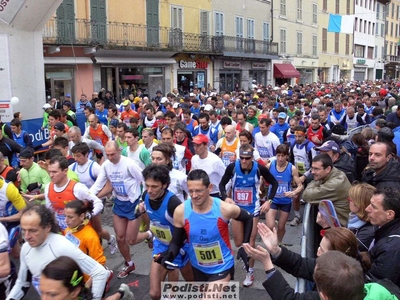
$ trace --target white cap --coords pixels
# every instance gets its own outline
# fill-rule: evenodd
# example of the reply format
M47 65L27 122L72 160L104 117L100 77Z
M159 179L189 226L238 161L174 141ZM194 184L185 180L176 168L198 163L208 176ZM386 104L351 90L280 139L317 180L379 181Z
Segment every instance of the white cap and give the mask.
M42 109L46 110L47 109L51 108L53 107L49 104L47 103L43 105Z
M168 101L168 98L166 97L162 97L160 103L162 103L162 104Z
M313 102L316 103L318 103L319 105L320 101L320 98L315 98Z
M214 107L210 104L206 104L204 107L204 110L207 111L211 111L213 108Z
M288 94L288 91L286 90L284 90L280 93L284 94Z
M190 93L189 96L191 97L195 97L195 94L194 93Z
M262 93L262 91L263 90L259 89L258 88L257 93Z
M179 103L174 103L173 106L174 109L179 107Z
M280 90L280 88L278 87L274 87L273 90Z

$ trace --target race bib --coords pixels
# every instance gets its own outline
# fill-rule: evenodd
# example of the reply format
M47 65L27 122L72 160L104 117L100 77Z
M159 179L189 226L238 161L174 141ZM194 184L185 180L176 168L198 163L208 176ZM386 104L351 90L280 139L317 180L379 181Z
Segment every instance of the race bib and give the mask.
M235 188L234 193L234 199L236 204L240 206L248 206L252 204L253 202L253 188L251 187L241 187L239 188Z
M284 183L283 184L279 184L275 197L278 198L286 197L284 195L285 192L288 192L288 185Z
M65 236L68 240L72 242L75 246L79 247L80 245L80 240L76 237L69 231Z
M68 227L66 223L66 218L64 214L64 210L59 210L55 212L56 219L57 221L62 231L63 231Z
M235 156L235 153L231 152L223 152L222 156L222 160L225 166L228 166L231 162L231 158Z
M298 161L300 162L296 162L296 164L295 164L297 169L300 175L301 173L301 175L304 174L306 172L305 163L303 162Z
M159 224L161 223L151 221L150 225L150 229L153 234L157 240L158 240L162 243L167 245L171 242L172 238L172 234L170 228L170 227L171 226Z
M198 265L205 267L212 267L218 265L222 265L224 264L224 260L222 254L221 245L220 247L219 241L216 242L204 244L198 244L194 243L193 246L195 251L195 255L198 263Z
M121 182L112 182L113 191L114 190L117 196L127 197L128 196L124 183L124 182L119 181Z
M38 293L40 296L40 276L32 276L32 284L35 289Z
M262 158L267 158L271 157L271 156L267 147L258 147L258 149L259 153Z

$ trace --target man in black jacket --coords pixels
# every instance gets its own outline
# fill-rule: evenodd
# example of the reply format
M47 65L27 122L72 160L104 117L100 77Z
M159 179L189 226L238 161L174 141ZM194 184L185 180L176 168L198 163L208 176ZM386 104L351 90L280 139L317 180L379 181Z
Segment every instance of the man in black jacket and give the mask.
M371 224L379 227L375 233L375 238L372 243L369 252L372 264L370 269L366 275L371 281L375 281L386 278L390 280L395 284L400 287L400 202L398 198L400 194L400 190L392 187L384 187L376 190L371 199L370 205L366 208Z
M369 152L369 166L364 170L362 181L372 185L378 188L387 187L393 187L400 190L400 163L392 159L392 151L391 147L387 144L382 142L377 142L370 147Z

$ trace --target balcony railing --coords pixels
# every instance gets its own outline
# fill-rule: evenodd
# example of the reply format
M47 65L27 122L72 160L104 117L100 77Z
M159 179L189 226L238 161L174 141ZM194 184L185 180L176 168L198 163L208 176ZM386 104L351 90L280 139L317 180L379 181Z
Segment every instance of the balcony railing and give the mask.
M387 54L386 59L389 63L400 63L400 56L392 55L388 55Z
M149 51L153 50L160 51L193 52L197 52L215 54L221 54L224 52L231 52L255 54L278 55L278 43L272 43L265 41L227 36L214 36L197 34L184 32L179 29L164 27L154 27L138 24L115 22L104 22L100 23L84 19L66 20L62 19L52 18L47 22L43 32L43 44L71 45L86 45L91 46L98 45L107 49L129 49Z

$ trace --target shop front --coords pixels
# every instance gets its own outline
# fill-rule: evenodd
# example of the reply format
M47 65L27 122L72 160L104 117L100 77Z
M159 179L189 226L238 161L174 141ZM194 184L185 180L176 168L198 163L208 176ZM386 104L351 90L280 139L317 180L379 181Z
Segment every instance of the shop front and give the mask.
M300 72L290 63L275 63L274 66L274 72L275 84L276 86L285 84L286 83L290 85L291 83L292 85L292 79L296 78L300 78L301 76Z
M179 90L180 94L184 95L192 92L195 87L200 89L204 88L208 89L208 71L210 66L208 61L200 60L194 60L196 61L180 59L177 62L178 64L176 81L178 90Z
M251 64L251 68L249 71L249 80L251 84L253 80L258 84L260 84L266 87L268 75L267 73L269 69L270 71L269 65L271 64L268 62L252 62Z

